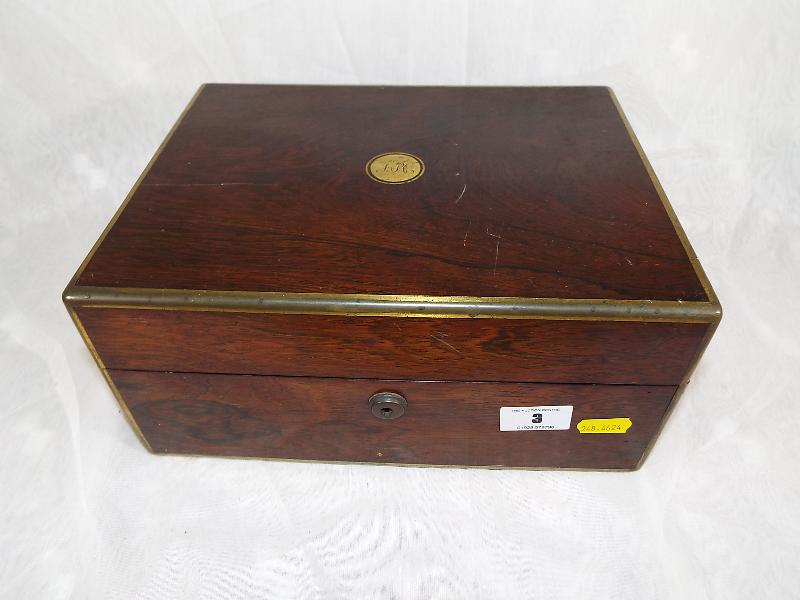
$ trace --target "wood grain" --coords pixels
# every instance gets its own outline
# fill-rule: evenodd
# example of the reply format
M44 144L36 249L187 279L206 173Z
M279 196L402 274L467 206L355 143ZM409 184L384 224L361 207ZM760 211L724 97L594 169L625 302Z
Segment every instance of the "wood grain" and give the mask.
M680 383L706 329L707 324L489 319L454 319L226 313L99 308L77 308L77 313L107 367L117 369L252 374L414 379L675 385Z
M617 386L417 382L111 371L112 377L155 452L299 459L525 467L616 469L635 468L649 439L654 433L675 390L673 386ZM499 432L499 407L535 405L570 405L575 406L570 430ZM396 420L384 421L373 417L366 401L376 391L395 391L408 399L406 414ZM592 435L579 434L575 426L581 419L627 417L634 423L626 434Z
M415 88L209 85L201 94L79 279L78 285L163 288L306 292L677 300L707 299L671 223L605 88ZM363 170L372 155L397 150L414 153L426 162L423 177L406 185L384 185L370 179Z
M189 290L633 300L709 301L672 223L606 88L418 88L208 85L199 94L70 291L79 299L81 287ZM704 323L310 315L72 306L149 442L157 451L328 460L478 465L602 468L633 468L656 430L709 325ZM580 435L576 431L498 432L500 405L571 404L580 418L630 417L636 425L625 435ZM369 159L384 152L409 152L425 162L424 175L404 185L384 185L364 173ZM367 410L366 399L381 388L398 391L408 396L410 411L398 421L380 422Z

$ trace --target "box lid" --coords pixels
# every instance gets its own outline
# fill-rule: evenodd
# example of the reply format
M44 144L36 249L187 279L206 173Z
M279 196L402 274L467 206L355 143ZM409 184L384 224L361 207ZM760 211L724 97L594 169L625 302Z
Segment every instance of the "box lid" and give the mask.
M64 294L68 300L99 303L287 311L336 312L507 314L515 315L714 320L720 316L717 300L609 88L512 88L221 85L203 85Z

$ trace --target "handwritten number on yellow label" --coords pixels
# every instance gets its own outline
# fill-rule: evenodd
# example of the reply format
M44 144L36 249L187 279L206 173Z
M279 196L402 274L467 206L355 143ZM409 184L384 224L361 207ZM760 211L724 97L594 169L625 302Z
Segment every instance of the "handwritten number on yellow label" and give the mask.
M624 434L632 425L632 421L628 418L611 418L609 419L589 419L581 420L577 425L578 431L582 434L591 434L595 433L602 434Z

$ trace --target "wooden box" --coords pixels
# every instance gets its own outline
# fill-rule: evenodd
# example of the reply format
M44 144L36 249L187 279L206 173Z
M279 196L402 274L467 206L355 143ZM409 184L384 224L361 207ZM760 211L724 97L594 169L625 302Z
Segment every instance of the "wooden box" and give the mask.
M550 468L633 469L640 465L721 317L719 303L612 92L604 87L538 88L376 87L205 85L198 92L64 292L66 306L135 430L149 450L157 453L413 464Z

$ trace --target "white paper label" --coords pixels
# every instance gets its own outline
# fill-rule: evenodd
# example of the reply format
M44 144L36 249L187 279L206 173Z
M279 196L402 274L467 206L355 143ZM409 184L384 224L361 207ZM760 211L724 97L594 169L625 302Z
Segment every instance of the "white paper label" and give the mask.
M573 409L572 405L560 406L514 407L500 407L500 431L545 430L566 430L570 428Z

